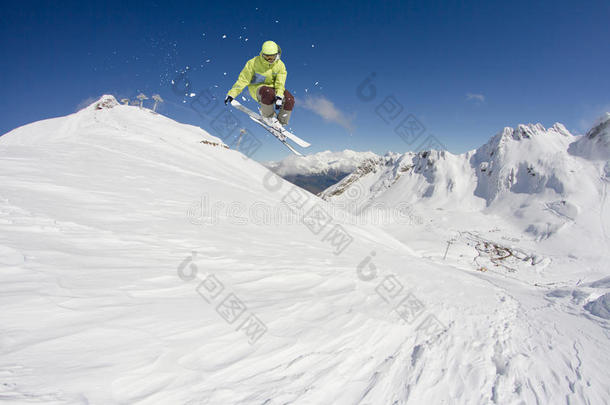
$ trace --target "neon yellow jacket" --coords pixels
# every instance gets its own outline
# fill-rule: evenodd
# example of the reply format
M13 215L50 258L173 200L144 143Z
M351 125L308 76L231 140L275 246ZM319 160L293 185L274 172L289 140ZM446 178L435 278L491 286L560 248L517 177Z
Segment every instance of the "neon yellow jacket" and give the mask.
M246 63L234 85L227 94L234 98L238 96L247 85L252 99L257 100L257 92L258 88L264 85L275 88L276 95L284 97L285 83L287 76L287 71L283 61L280 60L281 52L280 47L276 60L272 63L267 62L262 56L262 52L257 56L251 59Z

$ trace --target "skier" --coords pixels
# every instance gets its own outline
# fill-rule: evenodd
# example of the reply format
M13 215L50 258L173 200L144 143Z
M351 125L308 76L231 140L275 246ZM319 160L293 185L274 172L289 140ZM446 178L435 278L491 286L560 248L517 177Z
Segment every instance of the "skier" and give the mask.
M284 63L280 60L281 49L274 41L267 41L262 44L262 49L259 55L249 60L239 75L238 79L228 93L224 101L227 106L247 85L251 96L259 102L261 114L272 127L275 114L274 107L279 110L276 118L283 127L288 124L295 101L291 93L285 89L285 84L287 73Z

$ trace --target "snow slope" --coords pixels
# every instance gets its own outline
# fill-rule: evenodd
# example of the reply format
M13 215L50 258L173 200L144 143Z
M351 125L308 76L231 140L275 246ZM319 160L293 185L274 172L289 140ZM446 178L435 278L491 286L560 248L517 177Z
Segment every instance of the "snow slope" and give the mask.
M609 288L608 279L544 288L464 268L457 260L443 262L427 257L373 225L358 225L323 215L332 205L287 183L202 130L135 107L118 105L110 96L71 116L30 124L0 137L0 358L0 399L6 403L87 404L289 404L417 404L608 403L608 323L602 316L606 299L600 299ZM336 237L342 228L351 240Z

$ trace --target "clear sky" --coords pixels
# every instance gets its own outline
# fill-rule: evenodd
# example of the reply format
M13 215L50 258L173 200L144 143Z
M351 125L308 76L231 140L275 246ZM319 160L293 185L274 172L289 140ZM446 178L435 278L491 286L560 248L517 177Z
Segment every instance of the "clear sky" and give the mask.
M246 61L259 53L262 42L271 38L281 46L288 71L287 87L298 99L290 126L294 133L314 144L307 152L344 149L405 152L416 148L430 134L452 152L459 153L478 147L503 127L537 121L548 127L558 120L575 133L581 133L604 111L610 109L610 2L606 0L572 1L389 1L379 2L357 1L292 2L223 1L171 2L148 1L36 2L27 1L3 2L0 17L2 97L0 103L0 134L36 120L69 114L105 93L134 98L139 92L160 94L166 100L159 112L179 121L194 124L212 132L209 118L199 116L189 107L191 99L173 93L170 81L186 70L195 95L207 88L222 100ZM243 124L263 141L263 147L252 157L259 160L282 159L289 152L250 121ZM393 129L411 113L426 129L417 141L407 144ZM376 96L370 102L357 94L369 95L370 87L360 85L373 71ZM375 113L390 110L389 102L381 103L392 95L396 115ZM313 110L322 105L333 120L327 120Z

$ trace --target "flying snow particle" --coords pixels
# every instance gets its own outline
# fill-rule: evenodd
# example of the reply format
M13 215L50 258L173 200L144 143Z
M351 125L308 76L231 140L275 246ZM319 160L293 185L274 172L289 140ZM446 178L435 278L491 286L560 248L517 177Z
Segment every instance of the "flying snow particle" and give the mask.
M191 93L190 92L189 97L191 97L191 98L196 96L196 93Z
M226 76L227 74L227 72L225 72L222 74Z
M224 39L227 37L226 34L223 34L222 37Z
M275 20L275 23L279 23L279 20Z
M310 46L313 48L316 46L313 44Z
M248 38L245 38L245 41L248 41Z
M210 59L208 59L207 58L206 63L209 63L210 61Z
M314 86L317 86L319 82L317 80L314 84Z

